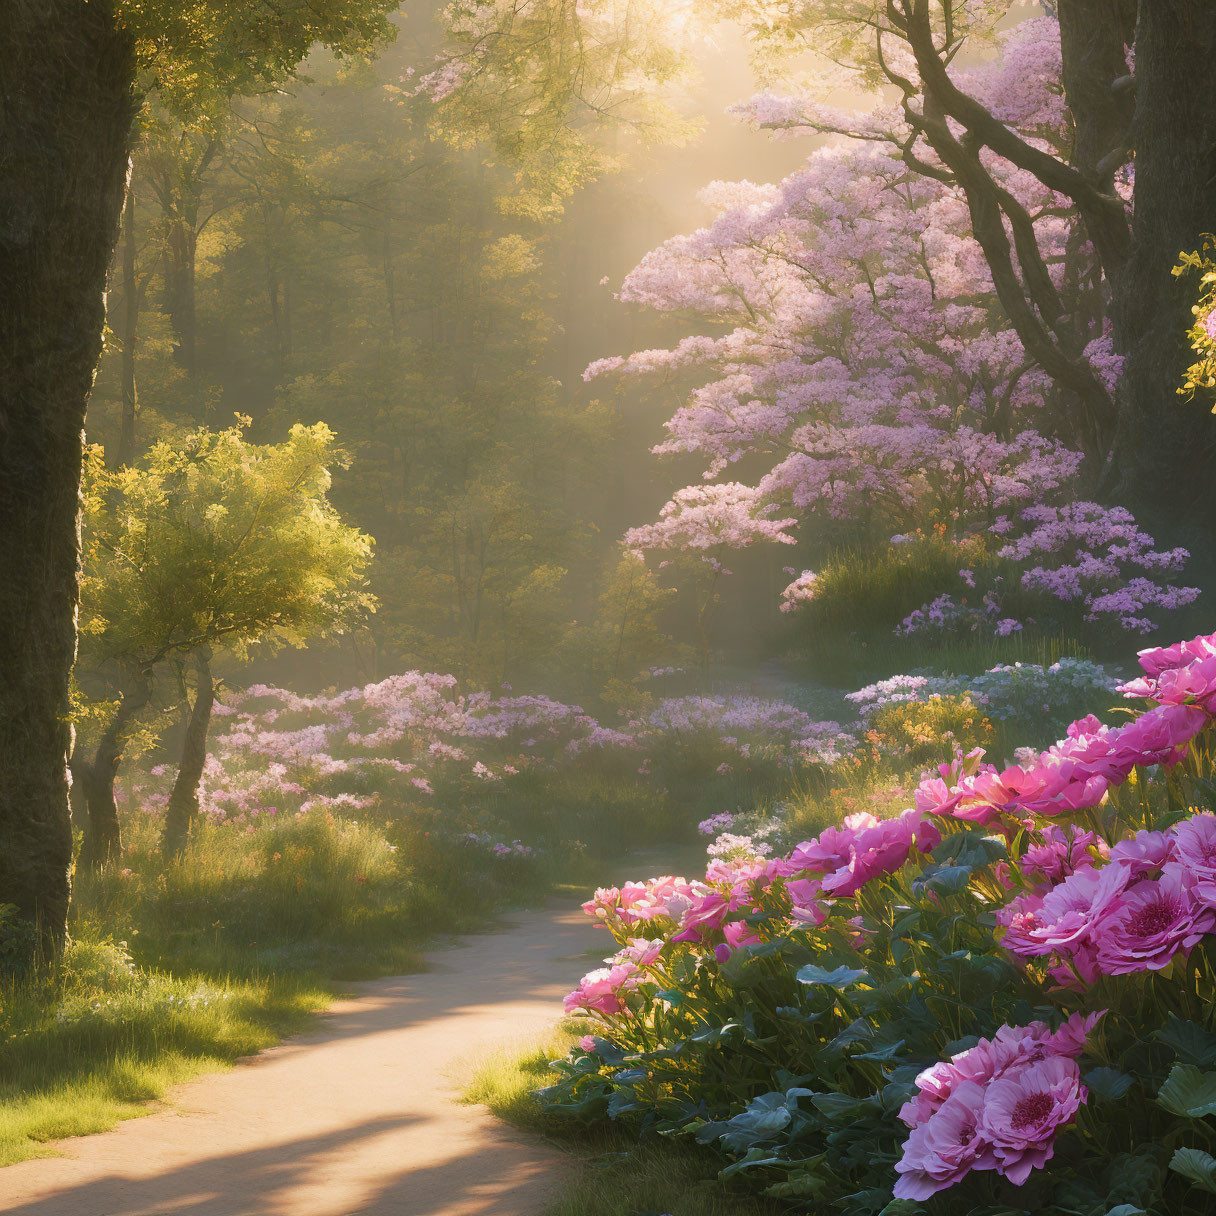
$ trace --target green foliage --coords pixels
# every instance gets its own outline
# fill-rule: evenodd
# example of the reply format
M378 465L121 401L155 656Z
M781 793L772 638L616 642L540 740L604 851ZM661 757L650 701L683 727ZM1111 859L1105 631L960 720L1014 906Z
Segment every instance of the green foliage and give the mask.
M673 1216L768 1216L788 1210L784 1205L755 1196L741 1188L722 1183L719 1176L724 1160L712 1150L662 1141L636 1146L625 1129L606 1127L574 1129L568 1121L544 1109L536 1093L553 1075L549 1061L568 1052L582 1032L572 1021L525 1051L501 1051L478 1061L462 1099L487 1106L495 1116L527 1132L560 1138L564 1148L583 1157L595 1154L576 1169L574 1178L562 1187L546 1211L546 1216L635 1216L642 1212L669 1213Z
M145 1113L149 1101L162 1095L168 1087L272 1045L280 1035L296 1029L330 997L318 982L286 972L238 981L223 975L205 977L177 967L174 974L136 966L125 944L78 922L59 969L0 983L0 1165L43 1154L45 1141L104 1130L119 1120Z
M329 501L330 466L343 460L327 427L295 425L282 445L248 444L240 426L216 433L200 429L181 442L158 441L139 465L109 470L95 457L89 464L85 487L84 572L81 630L90 654L148 669L175 653L187 653L202 645L224 646L241 656L252 642L294 642L354 623L374 604L364 589L364 574L371 556L371 540L343 522Z
M866 641L889 634L913 610L959 583L958 570L965 567L1003 572L981 536L957 540L938 529L902 543L838 552L818 570L814 598L804 609L806 630L811 636L826 635L835 638L854 634Z
M364 54L393 34L389 18L397 7L395 0L292 0L285 3L255 0L235 6L222 0L119 0L115 18L134 38L146 88L154 88L164 106L185 117L213 107L217 97L257 91L290 75L315 44L321 43L340 54Z
M576 191L619 164L622 137L645 143L678 141L691 133L691 125L676 112L666 94L688 71L686 28L691 6L654 0L596 0L575 6L558 0L459 0L445 10L442 64L423 85L436 99L435 127L442 137L457 145L481 144L489 158L511 166L516 186L501 198L501 206L515 214L538 217L555 212Z
M818 571L814 598L794 615L795 651L817 676L844 685L875 677L931 667L953 673L983 671L999 663L1024 662L1048 665L1063 657L1084 657L1100 639L1077 612L1044 595L1020 588L1020 567L997 557L984 535L955 540L940 528L898 544L839 551ZM995 636L991 626L953 631L920 630L900 637L895 631L912 612L933 601L946 590L962 608L982 611L985 592L998 592L1003 613L1026 623L1026 628L1008 637ZM960 579L959 570L970 569L977 585L972 589Z
M644 687L647 669L680 656L660 622L676 593L674 589L662 588L642 558L628 553L621 556L598 597L593 617L588 624L572 624L566 631L559 656L560 669L568 681L573 674L575 683L596 691L604 702L622 709L636 712L652 700Z

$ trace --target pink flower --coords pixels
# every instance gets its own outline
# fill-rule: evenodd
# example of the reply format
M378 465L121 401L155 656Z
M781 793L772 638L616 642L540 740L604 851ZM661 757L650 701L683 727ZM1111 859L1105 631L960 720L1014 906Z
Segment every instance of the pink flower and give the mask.
M1216 815L1205 812L1178 823L1173 829L1174 854L1194 880L1194 894L1204 903L1216 906Z
M1154 708L1118 731L1117 754L1126 766L1125 773L1137 765L1174 764L1181 759L1187 745L1210 721L1204 709L1189 705L1164 705Z
M1075 954L1088 946L1097 944L1104 922L1114 911L1129 878L1126 868L1112 864L1099 869L1087 868L1079 870L1041 897L1033 896L1015 900L997 915L998 923L1007 926L1003 944L1013 952L1029 956L1044 955L1057 951Z
M1157 677L1166 671L1183 666L1197 658L1203 658L1216 654L1216 634L1211 635L1201 635L1187 642L1179 642L1167 647L1146 649L1139 652L1139 664L1149 677Z
M731 910L731 902L721 892L711 891L706 894L695 897L680 922L680 932L670 939L674 943L704 940L709 931L720 927Z
M1107 1011L1103 1010L1088 1014L1073 1013L1058 1029L1043 1041L1048 1054L1065 1056L1071 1058L1078 1058L1085 1048L1088 1037Z
M762 940L745 921L739 920L725 923L722 927L725 942L718 944L715 948L715 956L719 962L725 962L734 951L742 947L761 943Z
M585 1009L606 1015L618 1013L624 1008L622 996L637 986L639 981L638 968L631 961L593 970L583 977L578 988L564 998L565 1012L571 1013L578 1009Z
M579 1045L582 1050L589 1053L595 1051L597 1041L595 1036L587 1035L580 1038Z
M1119 842L1110 850L1110 861L1125 868L1131 878L1137 878L1149 873L1159 872L1175 855L1175 839L1163 832L1140 830L1131 838Z
M834 872L848 864L854 842L859 833L879 826L880 821L869 812L860 812L846 818L840 825L826 828L815 840L798 844L786 859L773 862L770 868L774 875L786 877L805 871L821 873Z
M1083 830L1075 825L1060 826L1050 825L1039 834L1039 842L1028 847L1019 862L1019 869L1026 875L1039 875L1049 883L1058 883L1079 869L1094 866L1094 850L1101 857L1107 850L1106 844L1094 832Z
M827 920L827 910L819 900L823 890L817 881L806 879L787 880L786 890L791 902L793 919L804 924L821 925Z
M894 1186L894 1196L900 1199L923 1200L961 1180L972 1169L996 1169L996 1159L991 1146L979 1131L985 1097L985 1088L973 1081L963 1081L926 1121L914 1128L904 1145L903 1157L894 1167L899 1176Z
M1024 1184L1032 1169L1042 1168L1054 1153L1054 1140L1060 1129L1072 1121L1087 1096L1076 1061L1060 1056L1053 1056L1008 1071L987 1086L978 1125L979 1135L992 1147L998 1171L1016 1185Z
M613 962L630 962L639 967L646 967L652 965L661 955L665 944L662 939L649 940L640 938L630 939L628 945L614 956Z
M1098 943L1097 967L1106 974L1126 974L1164 968L1178 954L1190 949L1216 926L1216 911L1198 901L1193 890L1193 880L1180 863L1168 863L1158 880L1143 879L1125 891L1114 909L1105 919Z
M777 862L770 868L777 874L791 874L806 871L824 873L821 883L824 894L840 897L852 896L873 879L900 869L905 863L914 847L927 852L942 840L939 830L917 810L909 810L894 820L880 820L865 812L847 818L840 827L826 829L816 841L799 844L785 862Z

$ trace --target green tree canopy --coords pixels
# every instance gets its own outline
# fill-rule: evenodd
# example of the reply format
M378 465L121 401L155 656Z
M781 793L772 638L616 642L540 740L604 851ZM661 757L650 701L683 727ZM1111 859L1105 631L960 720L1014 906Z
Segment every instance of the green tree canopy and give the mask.
M89 826L88 861L102 861L117 849L118 833L112 783L128 732L150 699L153 670L175 656L193 656L206 715L199 725L203 747L210 710L210 655L219 646L242 659L251 644L298 643L349 626L374 607L365 577L373 546L369 537L343 521L328 499L332 467L345 461L328 426L293 426L286 442L260 445L248 442L241 425L219 432L198 429L179 442L160 440L137 465L107 470L96 451L87 465L85 485L84 573L81 611L82 665L118 681L119 703L100 739L86 781Z

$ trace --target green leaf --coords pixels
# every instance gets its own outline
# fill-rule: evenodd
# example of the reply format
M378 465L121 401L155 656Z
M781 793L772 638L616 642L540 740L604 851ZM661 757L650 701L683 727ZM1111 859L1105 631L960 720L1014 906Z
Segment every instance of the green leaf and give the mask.
M938 863L949 862L972 866L984 865L1007 856L1007 850L1003 841L983 834L978 831L965 831L947 836L932 850L931 857Z
M818 1093L811 1097L811 1102L825 1117L834 1122L839 1122L861 1114L873 1106L873 1098L858 1098L844 1093Z
M805 1168L790 1174L784 1182L775 1183L764 1189L764 1194L775 1198L790 1199L813 1197L824 1189L826 1182ZM822 1160L822 1156L815 1161Z
M908 1199L894 1199L882 1209L880 1216L916 1216L924 1211L923 1207L916 1201Z
M845 1048L861 1043L873 1043L874 1035L873 1030L867 1022L859 1018L846 1027L821 1049L826 1053L837 1054L843 1052Z
M1134 1078L1118 1070L1100 1067L1087 1072L1083 1078L1092 1096L1102 1101L1112 1101L1123 1097L1134 1083Z
M1196 1186L1212 1194L1216 1194L1216 1159L1204 1151L1192 1148L1178 1148L1170 1161L1170 1168Z
M963 889L969 881L976 866L963 864L934 866L927 869L913 883L913 891L918 895L926 891L942 894L950 894Z
M1172 1049L1181 1062L1204 1067L1216 1064L1216 1037L1193 1022L1181 1019L1171 1013L1165 1026L1154 1033L1154 1037Z
M1172 1113L1193 1118L1200 1118L1216 1112L1216 1073L1203 1071L1191 1065L1179 1063L1174 1065L1168 1077L1159 1090L1157 1100L1160 1105Z
M719 1027L713 1027L694 1035L689 1036L689 1042L704 1044L716 1045L733 1038L738 1037L743 1034L743 1029L739 1022L731 1022Z
M821 985L843 990L869 978L867 971L851 969L842 965L830 971L813 964L808 964L799 969L796 977L799 982L808 985Z

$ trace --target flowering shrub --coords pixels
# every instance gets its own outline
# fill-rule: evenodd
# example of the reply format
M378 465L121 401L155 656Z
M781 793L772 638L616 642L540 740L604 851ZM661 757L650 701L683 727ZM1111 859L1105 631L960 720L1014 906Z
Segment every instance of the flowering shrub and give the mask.
M883 752L903 760L907 766L921 765L949 757L959 748L967 750L977 746L991 746L994 727L970 692L935 694L923 700L910 700L878 708L869 720L871 728L866 737Z
M1104 508L1092 502L1074 502L1061 507L1035 506L1021 512L1024 531L999 550L998 557L1018 562L1022 566L1021 583L1026 589L1044 591L1059 600L1083 604L1086 621L1113 621L1126 631L1149 633L1158 625L1144 613L1156 610L1175 610L1193 602L1199 596L1199 588L1175 585L1170 579L1181 572L1190 555L1186 549L1158 550L1154 539L1137 526L1131 513L1121 508Z
M1103 667L1088 660L1065 658L1049 665L1022 663L998 665L976 676L935 675L917 672L889 677L846 695L846 699L856 706L863 722L872 723L877 715L895 705L926 702L932 699L967 694L985 716L1019 730L1040 735L1045 724L1051 738L1062 732L1070 721L1110 704L1118 683Z
M1216 635L1141 653L1142 677L1121 687L1134 714L1117 726L1082 717L1058 743L999 769L978 751L958 756L921 780L912 807L884 822L862 812L773 858L735 842L696 879L668 877L601 890L583 907L611 931L619 950L567 998L567 1010L592 1020L592 1032L556 1068L559 1080L541 1095L548 1110L586 1121L607 1117L717 1145L733 1160L723 1172L819 1211L980 1213L1203 1213L1216 1193L1216 1159L1206 1152L1216 1064L1216 821L1212 747L1216 740L1216 641Z
M716 804L746 810L802 773L822 771L852 751L856 740L836 722L822 722L783 702L731 695L671 697L611 730L577 707L540 697L459 692L453 677L414 671L347 691L309 696L263 685L227 694L215 709L217 721L200 793L205 823L251 836L320 811L348 817L424 821L457 852L474 841L489 855L519 863L534 858L538 845L562 853L602 841L615 850L621 837L649 832L653 838L691 826L688 808L712 793ZM175 770L159 765L131 775L117 790L124 815L162 821Z

